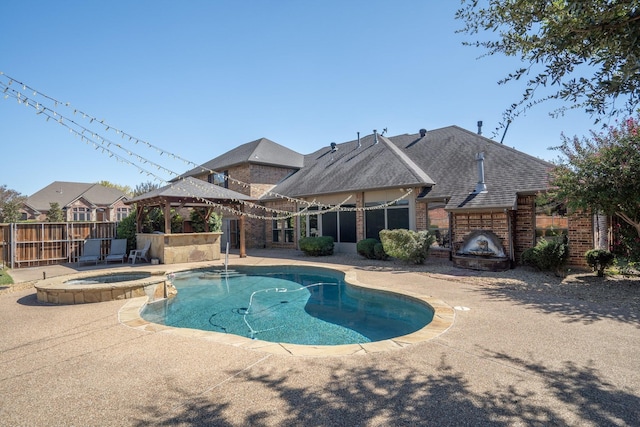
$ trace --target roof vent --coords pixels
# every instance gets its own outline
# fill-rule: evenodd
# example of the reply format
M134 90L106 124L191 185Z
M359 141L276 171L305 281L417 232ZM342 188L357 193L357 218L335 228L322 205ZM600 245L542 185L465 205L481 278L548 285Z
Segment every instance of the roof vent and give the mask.
M420 136L422 138L426 136L427 130L423 128L419 130Z
M473 193L478 194L487 192L487 187L485 183L484 170L484 154L485 153L481 152L476 155L477 166L478 170L478 182L475 189Z
M374 145L378 143L378 135L377 130L374 129L373 131L374 133Z
M478 121L477 123L478 131L477 133L478 135L482 135L482 131L483 121Z
M338 147L337 149L337 144L335 142L331 142L330 147L331 147L331 151L333 152L337 151Z
M361 147L360 132L357 132L357 138L358 146L356 147L360 148Z

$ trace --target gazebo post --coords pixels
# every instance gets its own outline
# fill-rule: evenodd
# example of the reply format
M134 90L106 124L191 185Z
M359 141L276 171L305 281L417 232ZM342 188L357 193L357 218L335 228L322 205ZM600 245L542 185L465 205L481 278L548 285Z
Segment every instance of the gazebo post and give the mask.
M240 238L240 252L239 254L240 258L244 258L248 255L246 255L245 236L245 216L242 212L239 218ZM241 213L243 210L243 206L240 206Z
M165 200L164 211L165 230L165 234L171 234L171 203L167 200Z

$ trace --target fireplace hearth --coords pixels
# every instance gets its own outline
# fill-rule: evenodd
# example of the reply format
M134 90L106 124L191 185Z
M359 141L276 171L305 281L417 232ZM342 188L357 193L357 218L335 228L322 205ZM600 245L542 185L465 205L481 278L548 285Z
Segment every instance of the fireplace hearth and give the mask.
M508 270L511 266L510 259L505 255L504 248L496 234L487 230L475 230L466 236L460 249L454 253L453 258L454 265L463 268L486 271L503 271Z

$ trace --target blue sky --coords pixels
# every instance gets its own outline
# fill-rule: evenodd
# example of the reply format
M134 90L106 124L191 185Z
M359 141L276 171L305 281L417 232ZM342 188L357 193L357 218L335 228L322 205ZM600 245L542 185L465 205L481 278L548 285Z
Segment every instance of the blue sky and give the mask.
M455 125L476 132L478 119L483 121L483 135L501 141L503 129L494 134L506 107L518 100L525 87L519 84L497 85L498 81L519 66L518 60L494 56L481 58L482 50L461 45L470 36L454 33L463 24L453 18L458 1L260 1L68 0L62 1L4 0L2 6L0 81L6 85L10 77L38 91L24 90L24 95L44 103L41 93L72 106L69 110L58 104L59 112L89 126L73 108L110 124L95 129L104 139L128 142L114 128L163 149L163 155L141 143L132 145L120 154L133 160L139 156L163 166L150 175L97 149L63 126L10 97L0 99L0 140L1 148L0 183L27 196L54 181L95 182L103 180L132 187L157 178L171 179L168 169L179 174L193 167L166 154L170 152L199 165L241 144L265 137L306 155L333 142L340 143L387 128L390 136ZM576 110L556 120L547 114L558 105L543 104L509 125L504 144L549 161L558 155L547 148L560 144L560 134L585 135L596 126L587 114Z

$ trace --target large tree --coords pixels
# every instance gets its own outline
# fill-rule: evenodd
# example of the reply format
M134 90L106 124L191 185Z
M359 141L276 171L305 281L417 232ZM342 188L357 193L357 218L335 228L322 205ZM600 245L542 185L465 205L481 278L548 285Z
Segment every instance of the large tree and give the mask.
M0 223L5 222L10 223L19 221L21 216L20 209L26 198L26 197L15 190L6 188L8 187L4 184L0 186Z
M460 31L478 38L489 34L489 39L464 43L486 49L486 55L500 54L520 58L524 65L506 76L500 84L526 78L526 88L521 99L513 103L505 112L505 120L509 120L536 104L551 99L563 100L566 106L554 112L559 114L567 108L582 108L594 115L596 123L603 116L625 113L631 114L639 103L640 89L640 2L632 0L462 0L462 5L455 17L465 22L464 27Z
M551 173L551 188L550 196L559 201L564 201L569 208L587 210L617 216L636 230L640 239L640 124L638 118L631 118L600 133L592 132L590 136L581 139L577 137L569 138L564 135L562 145L555 148L562 154Z

